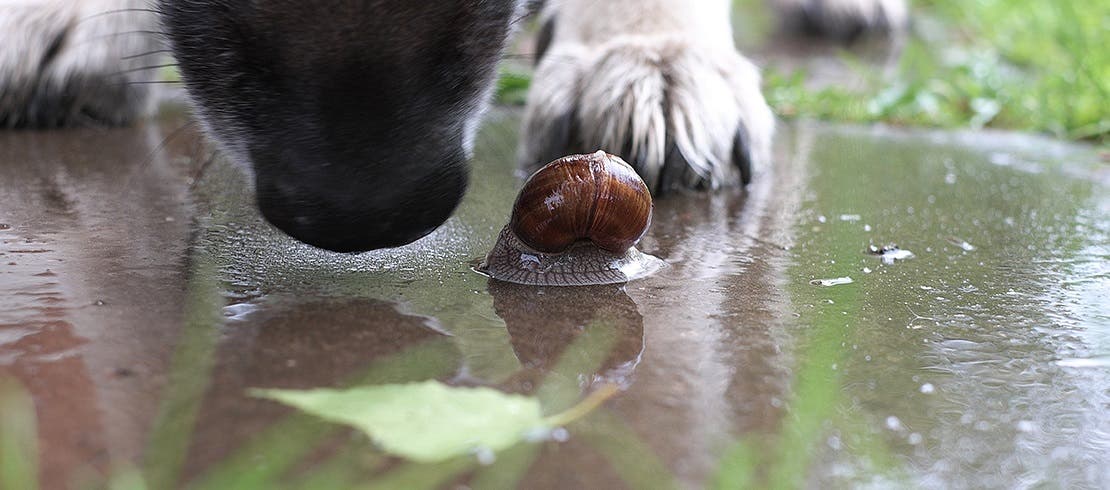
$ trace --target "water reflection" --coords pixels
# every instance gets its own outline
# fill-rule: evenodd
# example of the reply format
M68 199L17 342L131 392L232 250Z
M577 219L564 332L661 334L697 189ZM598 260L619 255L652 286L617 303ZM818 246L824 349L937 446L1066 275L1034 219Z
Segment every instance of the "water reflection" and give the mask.
M147 159L164 132L49 133L0 143L0 373L18 379L35 403L44 487L64 486L80 473L102 482L117 463L142 465L150 488L169 488L186 480L201 488L347 487L368 482L408 489L461 484L499 488L707 486L715 481L790 486L1010 486L1014 484L1106 487L1110 424L1106 367L1110 310L1105 300L1108 226L1105 184L1079 163L1093 154L1082 147L977 133L967 136L802 124L783 127L775 172L747 191L672 197L657 204L656 223L641 246L673 264L661 274L620 287L540 288L492 283L466 269L469 260L483 255L504 222L517 182L510 171L517 120L494 118L484 134L505 150L478 152L472 189L456 217L428 238L403 249L353 256L311 250L276 233L259 218L233 169L218 163L193 187L191 149L168 144L172 157ZM601 410L570 429L570 440L530 445L499 455L494 465L478 468L474 459L421 467L383 457L365 437L244 395L246 387L304 388L431 379L533 394L553 413L601 382L618 382L624 389ZM892 240L914 251L915 259L885 264L861 251ZM809 281L850 276L852 283L820 288ZM0 411L0 430L25 419Z
M180 300L191 214L187 198L190 177L196 170L190 157L200 151L195 137L164 139L184 122L172 117L166 120L114 131L90 129L39 132L31 131L0 131L0 377L9 376L21 382L31 394L40 425L38 430L42 488L66 488L87 480L96 481L120 461L136 461L141 455L156 399L181 316Z
M299 447L302 457L342 432L341 428L327 424L304 421L314 429L289 430L291 410L277 404L247 396L247 389L256 387L302 389L424 380L431 378L449 379L459 365L459 354L443 334L427 327L425 318L400 313L394 305L383 301L351 298L318 299L312 298L268 297L261 300L256 310L244 318L228 324L210 362L198 351L192 363L213 362L209 385L196 414L183 475L201 475L210 472L208 486L220 478L220 466L245 451L256 465L288 464L289 451ZM251 452L249 444L265 437L274 446ZM169 423L188 423L189 417L178 414L178 419Z
M567 351L581 334L608 337L603 343L612 345L603 362L592 371L577 374L587 377L586 383L606 382L628 387L644 348L643 319L634 303L625 292L623 285L612 285L581 287L537 287L490 280L488 288L493 298L494 311L505 323L513 349L524 368L529 372L528 377L539 379L563 356L582 356L581 352Z

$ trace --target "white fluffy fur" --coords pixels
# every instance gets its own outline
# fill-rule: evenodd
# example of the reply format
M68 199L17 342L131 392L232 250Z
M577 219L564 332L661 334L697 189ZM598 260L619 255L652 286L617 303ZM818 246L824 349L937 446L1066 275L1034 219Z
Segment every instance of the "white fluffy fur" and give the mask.
M49 118L79 123L81 117L102 117L113 122L124 122L142 114L148 107L146 93L149 87L133 83L151 79L154 70L127 71L159 63L156 56L125 58L154 50L158 40L148 33L156 29L157 21L155 15L147 11L147 0L0 0L0 119L7 119L11 126L43 107L51 107ZM69 102L54 108L59 93Z
M561 142L582 151L600 148L621 155L630 162L638 161L638 169L650 186L657 187L668 160L668 143L672 143L689 168L665 170L684 184L714 187L738 181L730 152L739 125L746 129L754 168L768 164L774 119L760 92L760 77L755 65L734 51L727 0L609 0L603 3L586 0L551 0L544 15L556 19L551 45L537 68L529 98L520 158L527 165L540 165Z

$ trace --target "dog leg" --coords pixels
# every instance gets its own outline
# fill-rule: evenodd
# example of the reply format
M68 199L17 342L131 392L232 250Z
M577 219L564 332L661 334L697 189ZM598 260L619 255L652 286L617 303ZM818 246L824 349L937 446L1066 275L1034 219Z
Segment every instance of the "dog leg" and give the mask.
M905 0L771 0L783 23L787 29L845 41L849 41L868 33L887 34L894 34L903 30L908 24L908 8Z
M156 70L140 68L157 64L161 57L149 53L157 49L152 31L157 28L157 20L144 0L0 0L0 128L31 127L39 128L89 124L123 124L147 112L149 85L142 83L151 80Z
M587 0L551 0L541 14L544 27L540 33L538 63L527 103L520 156L523 166L534 167L570 152L587 152L602 149L621 156L634 166L655 194L678 188L712 188L749 182L755 170L769 163L774 118L760 91L760 78L757 68L734 49L727 0L609 0L601 3Z

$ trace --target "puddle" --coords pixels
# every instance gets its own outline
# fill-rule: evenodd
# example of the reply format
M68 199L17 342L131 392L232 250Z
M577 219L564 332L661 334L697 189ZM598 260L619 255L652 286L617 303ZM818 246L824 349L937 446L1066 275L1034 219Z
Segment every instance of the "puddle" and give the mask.
M517 286L493 281L471 270L503 226L520 180L513 170L519 114L497 111L481 134L467 200L441 229L409 247L357 255L330 254L290 241L260 220L237 172L219 159L194 185L192 178L210 154L185 130L149 157L180 120L127 130L0 134L0 255L0 376L18 380L35 402L44 488L56 488L131 465L151 488L268 488L278 485L336 488L370 484L409 488L466 485L476 488L698 488L724 478L758 487L888 487L1011 486L1105 487L1110 484L1110 384L1104 372L1110 344L1108 195L1094 150L1040 139L1021 145L1010 135L921 132L799 123L781 125L774 169L745 192L732 191L661 198L640 249L669 262L660 273L625 284L579 288ZM418 465L389 458L348 430L244 394L252 387L302 389L430 380L463 386L485 386L538 397L546 413L561 412L594 387L616 384L621 391L601 409L558 433L504 452L435 465ZM893 239L911 247L906 249L867 246Z

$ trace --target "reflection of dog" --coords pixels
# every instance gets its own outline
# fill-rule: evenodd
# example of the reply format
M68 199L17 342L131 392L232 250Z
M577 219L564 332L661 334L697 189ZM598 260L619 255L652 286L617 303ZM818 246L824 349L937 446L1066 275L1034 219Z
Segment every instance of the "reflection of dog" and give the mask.
M0 0L0 126L45 127L87 123L123 124L141 115L162 41L167 39L202 123L231 158L253 168L259 207L268 220L299 240L333 250L351 251L401 245L427 234L451 214L466 187L465 162L507 38L535 0L330 0L317 2L160 0L155 14L145 0ZM773 118L760 93L758 70L733 49L728 0L550 0L543 9L536 78L529 100L521 158L529 166L571 151L603 148L626 156L656 192L678 187L710 188L745 181L768 160ZM841 37L901 26L906 15L903 0L772 0L786 19L806 29Z

